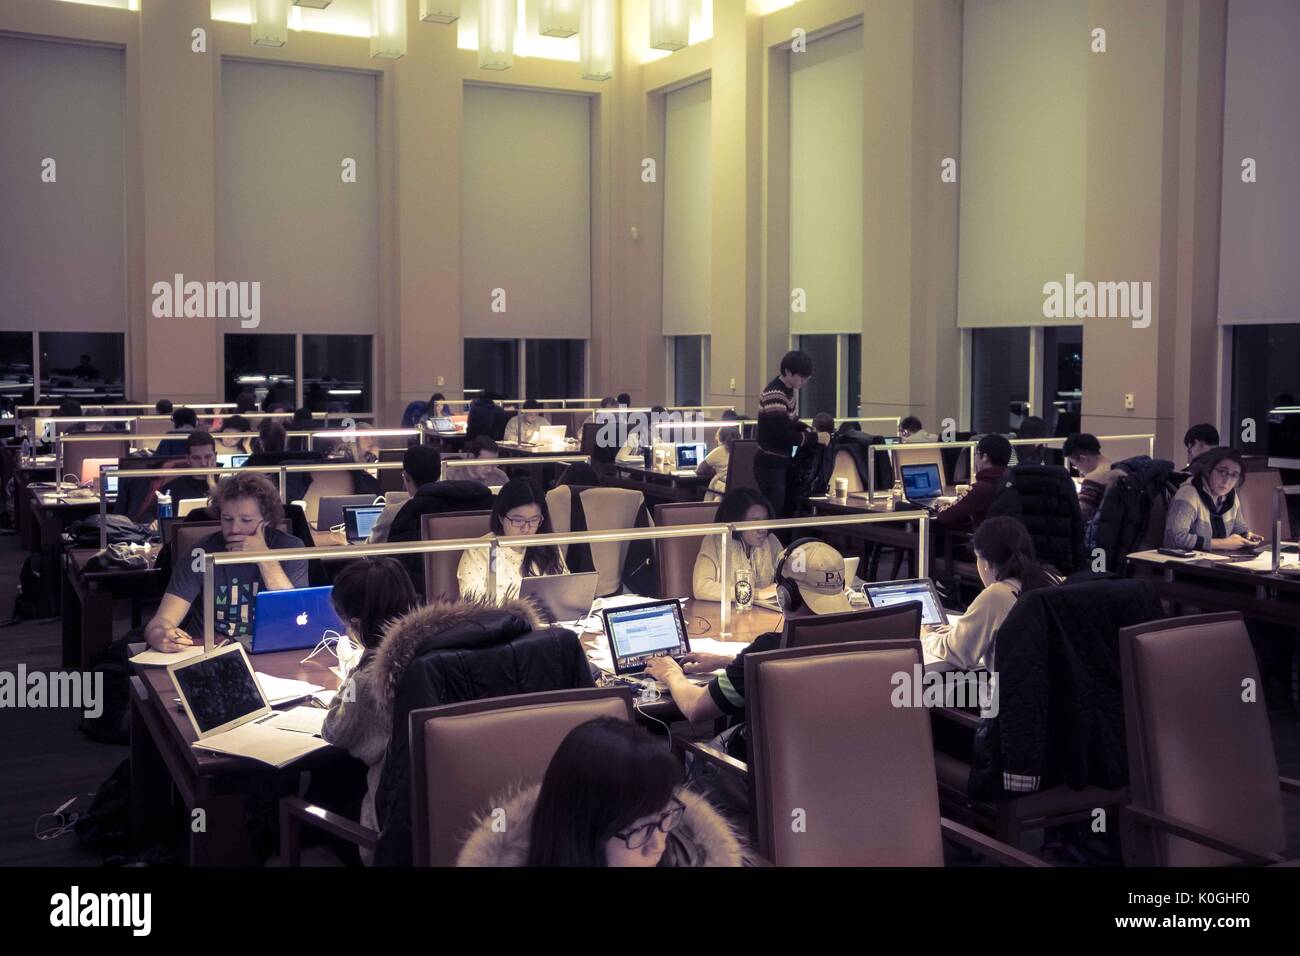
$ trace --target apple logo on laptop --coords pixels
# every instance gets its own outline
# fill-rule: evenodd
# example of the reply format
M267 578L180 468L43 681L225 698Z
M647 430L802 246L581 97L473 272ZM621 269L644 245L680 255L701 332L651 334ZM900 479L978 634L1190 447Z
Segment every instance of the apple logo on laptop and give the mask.
M305 610L296 617L296 623L300 626L305 626L308 622L308 614Z

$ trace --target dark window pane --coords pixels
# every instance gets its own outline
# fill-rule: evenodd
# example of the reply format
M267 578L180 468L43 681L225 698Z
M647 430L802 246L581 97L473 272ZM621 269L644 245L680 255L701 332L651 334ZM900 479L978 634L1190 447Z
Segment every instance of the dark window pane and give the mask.
M464 342L464 386L466 390L485 390L495 392L506 398L523 398L514 394L518 389L518 362L516 339L484 339L466 338Z
M971 334L972 346L971 369L972 381L971 422L972 430L978 433L1007 433L1023 418L1025 404L1028 400L1029 360L1029 327L974 329ZM926 423L932 431L937 423Z
M585 397L584 339L535 339L525 342L526 361L525 378L527 395L518 397L533 399L569 398Z
M1062 436L1080 430L1082 395L1082 326L1044 327L1043 366L1043 407L1033 410L1045 420L1049 435Z
M41 332L39 338L42 400L56 403L65 396L74 398L84 405L123 400L125 335L120 333L68 332Z
M847 383L844 407L846 416L856 416L860 414L860 407L862 402L861 391L861 336L858 334L846 335L847 361Z
M372 369L372 337L363 335L318 335L303 335L302 349L304 394L303 405L316 412L373 412Z
M835 415L837 407L837 363L836 334L797 336L795 342L795 348L808 354L813 361L813 377L798 394L798 406L801 419L810 420L816 413L825 412Z
M702 405L702 382L703 366L702 359L703 337L699 336L673 336L674 390L672 405Z
M33 378L33 361L32 334L28 332L0 332L0 418L13 418L15 406L36 404Z
M1270 409L1283 405L1293 406L1300 402L1300 324L1274 324L1270 325L1237 325L1233 330L1232 416L1227 434L1221 436L1224 443L1237 447L1247 454L1269 454L1267 415ZM1242 438L1246 419L1253 419L1255 442L1246 442Z
M224 338L225 401L233 402L240 393L246 391L252 392L261 407L268 411L275 404L292 411L296 404L295 336L287 334L266 335L244 334L226 334Z

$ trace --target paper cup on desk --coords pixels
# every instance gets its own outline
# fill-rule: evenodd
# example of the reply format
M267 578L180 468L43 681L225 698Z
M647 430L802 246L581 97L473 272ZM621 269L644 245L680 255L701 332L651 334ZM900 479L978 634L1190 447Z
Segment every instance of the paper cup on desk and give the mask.
M847 478L841 477L833 478L833 494L835 498L842 501L847 498L848 488Z

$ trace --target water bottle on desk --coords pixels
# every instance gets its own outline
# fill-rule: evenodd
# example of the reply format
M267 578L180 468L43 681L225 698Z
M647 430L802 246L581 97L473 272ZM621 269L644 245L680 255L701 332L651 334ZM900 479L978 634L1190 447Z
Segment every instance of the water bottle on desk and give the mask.
M170 495L160 492L156 492L157 501L156 510L156 516L160 519L173 517L173 503Z

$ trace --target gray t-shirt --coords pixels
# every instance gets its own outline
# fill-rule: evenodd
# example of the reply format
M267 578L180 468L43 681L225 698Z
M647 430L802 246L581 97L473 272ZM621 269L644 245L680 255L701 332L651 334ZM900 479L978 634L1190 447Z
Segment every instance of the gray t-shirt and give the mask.
M219 565L214 568L214 634L216 638L235 638L247 646L251 640L255 596L264 585L259 564ZM190 611L181 627L194 638L201 638L203 631L202 572L194 570L193 555L177 555L174 559L172 573L166 592L191 602ZM280 565L295 588L307 587L308 582L307 561L284 561ZM267 544L273 550L304 547L299 538L276 529L266 528ZM201 540L196 546L209 554L228 551L222 533L216 532Z

